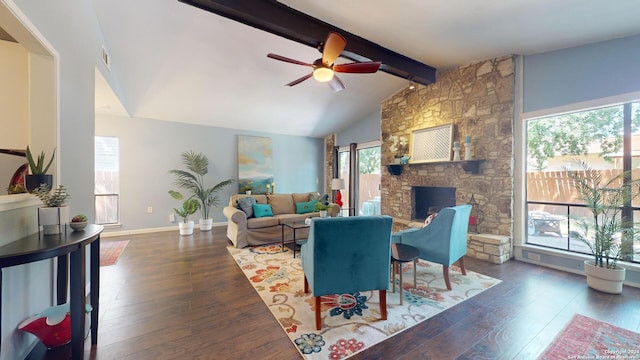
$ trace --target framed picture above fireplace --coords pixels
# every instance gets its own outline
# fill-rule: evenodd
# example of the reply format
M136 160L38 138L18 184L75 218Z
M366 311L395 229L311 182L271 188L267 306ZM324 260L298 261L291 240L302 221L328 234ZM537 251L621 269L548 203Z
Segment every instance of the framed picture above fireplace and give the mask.
M411 163L423 163L445 161L451 161L452 153L453 124L447 124L438 126L414 130L411 137Z

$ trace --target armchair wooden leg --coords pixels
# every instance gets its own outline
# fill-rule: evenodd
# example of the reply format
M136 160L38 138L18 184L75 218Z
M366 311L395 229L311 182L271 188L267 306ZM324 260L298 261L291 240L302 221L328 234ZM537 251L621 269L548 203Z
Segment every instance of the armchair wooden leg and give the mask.
M464 256L463 256L458 260L461 271L463 275L467 275L466 272L466 270L464 264Z
M304 291L305 293L309 293L309 286L308 281L306 277L306 274L304 277Z
M452 290L449 278L449 266L445 265L443 265L443 274L446 286L448 290Z
M316 296L315 299L315 312L316 328L317 330L321 330L321 296Z
M386 296L386 290L379 290L379 301L380 305L381 319L383 320L387 320L387 315Z

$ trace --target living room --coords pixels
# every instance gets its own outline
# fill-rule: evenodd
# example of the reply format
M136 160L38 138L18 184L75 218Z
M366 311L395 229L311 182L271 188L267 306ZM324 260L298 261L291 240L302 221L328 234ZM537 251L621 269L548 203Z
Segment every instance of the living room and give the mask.
M236 175L236 135L268 136L272 138L277 191L298 192L313 190L326 192L325 159L327 155L324 138L285 135L265 132L260 128L236 130L230 128L188 124L137 117L95 115L94 100L96 68L103 66L99 57L102 34L90 10L79 4L35 5L25 1L3 1L4 7L21 13L20 18L31 23L49 43L54 52L58 70L59 106L56 110L59 119L57 147L52 143L41 147L46 151L57 148L56 173L60 182L72 191L71 206L75 212L93 214L93 205L94 185L87 173L93 173L93 135L116 136L120 139L122 183L121 211L122 227L110 231L152 231L176 226L167 219L176 203L167 194L171 181L167 171L179 165L179 154L185 150L206 151L212 162L212 173L218 181ZM639 92L637 68L633 62L640 38L634 36L611 42L522 58L503 54L512 61L513 93L511 116L514 126L503 118L486 115L497 122L493 133L482 127L474 128L471 122L458 126L458 140L469 132L477 142L476 156L483 159L481 175L466 174L458 169L454 170L470 189L460 192L459 202L467 202L470 193L482 192L481 183L493 184L499 180L504 196L481 195L480 199L485 211L494 215L485 222L481 231L508 236L513 239L515 256L519 256L525 248L521 242L525 219L522 208L516 205L522 202L523 150L516 145L522 143L522 129L518 125L523 113L535 114L590 100L630 96ZM10 307L11 313L2 315L3 348L1 356L5 356L7 335L24 317L45 307L52 292L50 281L31 278L30 273L51 273L50 265L3 270L3 280L6 286L2 294L3 314ZM3 204L0 221L4 242L35 230L35 202L30 202L25 209ZM362 121L353 124L350 128L382 130L383 161L390 161L391 154L385 139L396 126L392 116L362 115ZM405 177L422 170L411 165L403 178L385 174L382 183L389 196L383 196L383 212L392 212L396 203L394 190L404 186ZM426 118L398 130L406 137L415 128L440 125ZM546 100L547 104L523 108L518 100L523 98L522 92L532 94L536 101ZM404 88L381 107L404 98L410 103L416 98ZM343 129L337 136L339 145L375 139L350 139L340 136L350 129ZM507 140L500 146L512 152L499 150L495 142L496 134L503 134ZM220 194L224 200L237 190L231 187ZM218 208L213 217L218 224L225 220ZM524 79L518 79L515 70L524 65ZM597 59L583 57L585 52L600 54ZM574 72L576 63L582 64L583 69ZM19 230L13 224L27 222ZM618 56L621 47L628 56ZM17 349L27 344L11 344ZM29 282L27 291L20 285ZM306 164L303 168L289 165ZM154 208L150 215L147 211L148 207ZM537 66L527 67L527 61Z

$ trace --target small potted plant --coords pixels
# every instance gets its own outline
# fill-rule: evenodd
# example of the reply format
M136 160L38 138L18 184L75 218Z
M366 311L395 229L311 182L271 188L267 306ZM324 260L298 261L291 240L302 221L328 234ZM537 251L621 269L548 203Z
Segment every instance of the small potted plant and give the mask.
M174 212L184 220L179 223L179 229L180 235L192 235L194 227L194 221L190 221L188 217L196 212L199 208L199 204L197 200L193 198L189 198L185 200L182 194L173 190L169 190L169 194L176 200L184 200L180 208L173 208Z
M320 199L316 202L315 206L315 210L319 212L320 216L320 217L324 218L327 217L327 211L329 203L328 202L328 196L326 195Z
M38 209L38 223L43 226L44 235L57 234L61 232L61 227L69 221L69 208L65 205L66 201L69 197L69 195L63 185L59 185L56 189L50 190L46 184L43 183L32 192L43 202L44 206Z
M51 157L45 167L45 160L46 156L43 150L34 160L30 147L27 145L26 151L26 155L30 170L30 174L25 176L25 185L28 192L32 193L42 184L46 184L48 188L52 188L52 175L48 174L47 173L54 159L56 150L54 149Z
M72 218L70 223L69 224L71 228L75 231L80 231L84 229L87 225L87 220L88 220L86 216L82 214L78 214L73 217Z

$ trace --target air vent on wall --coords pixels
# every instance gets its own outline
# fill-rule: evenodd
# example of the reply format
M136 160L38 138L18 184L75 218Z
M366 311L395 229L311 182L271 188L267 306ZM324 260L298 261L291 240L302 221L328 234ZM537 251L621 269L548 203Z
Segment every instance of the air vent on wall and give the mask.
M111 63L110 56L106 50L104 46L102 46L102 60L108 70L110 71L110 65Z

